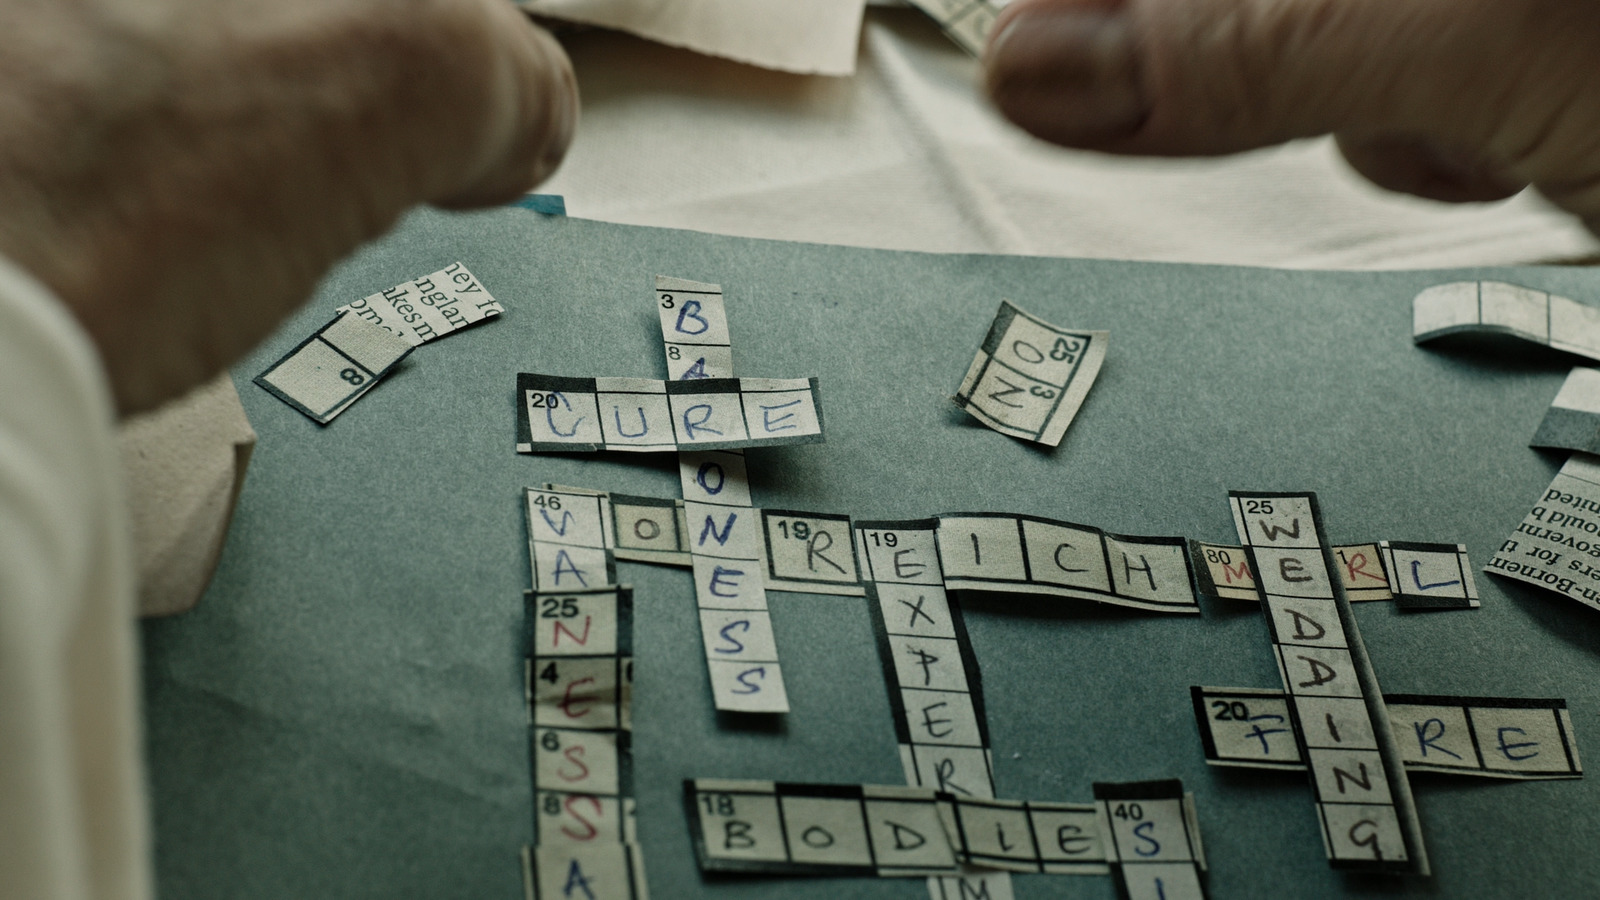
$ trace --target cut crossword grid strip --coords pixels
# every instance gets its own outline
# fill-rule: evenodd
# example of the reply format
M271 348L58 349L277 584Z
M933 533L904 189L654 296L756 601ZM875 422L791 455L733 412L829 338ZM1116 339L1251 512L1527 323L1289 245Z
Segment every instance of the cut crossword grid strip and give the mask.
M1417 874L1429 872L1416 809L1377 682L1348 603L1334 578L1332 555L1325 545L1315 494L1264 494L1230 491L1233 518L1260 593L1302 758L1307 760L1329 862L1338 868Z
M1600 359L1600 309L1543 291L1496 281L1468 281L1435 285L1420 292L1413 300L1413 341L1419 343L1461 332L1501 333L1593 359Z
M532 900L571 896L577 886L598 900L644 900L647 896L642 857L634 843L634 802L631 783L632 590L615 583L615 564L606 534L607 498L598 492L526 489L525 498L532 584L525 601L526 682L536 843L522 852L525 894Z
M981 676L958 607L947 596L937 542L937 519L856 523L856 543L888 690L903 767L909 785L987 800L995 797L990 744L981 691ZM933 900L969 896L1012 897L1009 875L970 869L958 876L930 877L927 887Z
M412 346L383 328L346 313L341 314L287 353L254 380L260 386L320 425L326 425L372 388L412 351Z
M631 766L631 647L632 597L628 587L568 593L529 593L526 598L527 682L536 840L540 846L557 843L633 842Z
M1140 537L1109 534L1097 528L1037 517L990 513L958 513L939 516L937 535L946 588L1017 592L1090 600L1152 611L1199 614L1186 540L1178 537Z
M685 800L696 854L702 870L774 874L916 876L960 871L942 819L939 795L928 789L865 785L799 784L744 780L700 779L685 781Z
M532 581L536 592L561 592L603 587L616 584L615 560L606 533L608 496L601 492L591 492L573 488L547 489L529 489L525 491L526 514Z
M723 449L822 442L823 426L816 379L719 378L688 382L673 382L639 378L580 378L522 373L517 378L518 453L619 451L662 452L686 448Z
M1337 577L1349 603L1395 600L1400 609L1478 608L1477 592L1464 545L1382 541L1384 542L1332 547ZM1242 547L1196 541L1189 542L1200 594L1210 599L1258 601L1255 579Z
M1057 447L1092 386L1105 357L1108 332L1060 329L1003 300L989 331L952 400L988 427L1007 435Z
M744 454L726 452L712 456L702 453L679 456L686 539L694 578L704 648L715 708L730 712L787 713L789 706L768 605L762 561L764 542L757 511L752 507ZM733 379L731 344L721 286L657 275L655 296L671 388L692 391L674 397L704 397L704 386L744 383ZM771 401L775 406L798 403L787 394ZM763 409L763 427L772 427L771 408ZM673 413L688 422L688 413L675 407ZM820 421L814 412L811 419L820 435ZM639 529L636 522L626 530L637 536ZM815 381L810 382L814 404Z
M1106 874L1108 866L1097 804L1084 804L975 799L919 787L834 784L804 784L747 780L697 779L685 781L685 802L698 861L703 871L804 875L937 876L958 880L963 863L1016 872L1063 874ZM984 873L992 886L1007 877L1000 871ZM995 896L980 885L976 896Z
M1424 771L1518 780L1580 779L1583 775L1571 719L1565 700L1385 694L1385 706L1407 772ZM1195 713L1209 765L1304 770L1304 762L1291 730L1289 705L1282 690L1202 687L1191 687Z

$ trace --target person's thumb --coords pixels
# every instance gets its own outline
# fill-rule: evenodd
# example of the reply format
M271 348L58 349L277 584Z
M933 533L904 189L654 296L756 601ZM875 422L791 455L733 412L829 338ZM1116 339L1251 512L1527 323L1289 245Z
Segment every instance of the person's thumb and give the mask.
M1600 6L1570 0L1016 0L998 19L985 59L989 92L1004 115L1038 137L1065 145L1129 154L1208 155L1239 151L1332 132L1357 170L1385 187L1453 200L1492 199L1531 183L1592 223L1600 207L1600 108L1600 22Z

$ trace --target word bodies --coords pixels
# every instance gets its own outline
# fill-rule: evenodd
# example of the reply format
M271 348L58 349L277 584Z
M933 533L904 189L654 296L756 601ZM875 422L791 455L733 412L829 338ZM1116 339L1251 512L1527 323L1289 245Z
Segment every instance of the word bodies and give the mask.
M1413 340L1417 343L1460 332L1501 333L1593 359L1600 359L1600 309L1542 291L1501 282L1480 281L1449 283L1426 288L1413 300Z
M824 438L816 379L712 379L667 382L632 378L572 378L524 373L518 375L518 452L586 452L602 450L657 452L681 449L720 449L822 442Z
M1539 500L1486 565L1484 571L1549 589L1596 609L1600 609L1600 458L1574 453L1563 466Z
M1057 447L1089 391L1105 358L1107 331L1068 331L1041 320L1002 300L997 316L952 400L989 427L1006 435Z
M960 869L939 807L949 803L934 791L910 787L800 784L713 779L685 781L685 803L701 870L775 874L913 876L956 872Z
M344 312L282 357L253 381L319 425L326 425L368 391L412 351L412 346L383 328L369 323L352 314Z
M530 731L530 766L534 791L536 844L524 851L524 877L527 893L534 898L581 896L602 898L641 898L646 896L641 858L635 844L631 770L631 590L618 586L582 592L527 594L525 635L527 644L526 686Z
M1335 579L1332 555L1323 545L1320 516L1314 494L1263 494L1229 492L1237 532L1257 579L1257 588L1270 631L1295 736L1310 773L1326 850L1334 867L1427 875L1428 867L1416 811L1377 682L1348 604Z
M1520 780L1573 779L1583 776L1567 702L1560 699L1476 698L1424 695L1386 694L1384 699L1392 729L1407 772L1426 771ZM1292 734L1288 701L1282 691L1258 689L1195 687L1190 689L1208 765L1299 770L1306 768Z
M446 268L360 299L339 308L340 312L349 311L369 323L383 327L414 347L499 315L505 310L461 262L455 262Z
M1114 870L1121 876L1125 897L1204 900L1201 874L1206 866L1192 797L1177 780L1094 785L1096 803L1057 803L973 798L924 788L699 779L685 781L685 803L698 861L703 871L802 875L953 876L963 865L1034 874L1101 874ZM976 896L995 896L988 887L1010 881L977 882Z
M1570 449L1592 454L1600 452L1600 369L1581 367L1575 367L1570 372L1547 411L1530 443L1530 447L1541 448Z

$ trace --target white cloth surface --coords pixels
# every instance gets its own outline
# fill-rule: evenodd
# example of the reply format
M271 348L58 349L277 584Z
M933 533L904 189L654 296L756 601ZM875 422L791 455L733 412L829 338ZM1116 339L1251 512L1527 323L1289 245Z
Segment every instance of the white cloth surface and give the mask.
M0 588L0 896L10 900L134 900L150 896L148 829L138 711L140 707L132 575L110 396L95 352L75 321L38 283L0 259Z
M981 95L979 66L916 10L868 9L856 75L848 80L785 75L668 48L612 32L588 31L564 35L583 91L583 118L566 164L540 191L565 194L571 216L758 237L901 249L1057 255L1318 268L1402 268L1547 261L1591 254L1600 246L1580 225L1528 193L1503 203L1450 206L1382 191L1348 170L1329 140L1312 140L1229 158L1201 160L1133 159L1062 150L1032 140L1000 119Z

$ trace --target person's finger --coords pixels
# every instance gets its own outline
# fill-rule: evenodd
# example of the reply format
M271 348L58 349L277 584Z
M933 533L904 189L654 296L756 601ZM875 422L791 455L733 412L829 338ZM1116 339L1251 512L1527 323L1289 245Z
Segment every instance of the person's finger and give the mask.
M1480 202L1500 200L1514 195L1527 187L1527 182L1513 177L1502 168L1480 162L1467 155L1449 153L1426 141L1400 138L1362 138L1339 134L1337 142L1342 155L1357 172L1381 187L1430 199L1448 202Z
M1033 134L1059 143L1123 153L1189 155L1228 153L1336 131L1386 138L1399 135L1463 149L1515 180L1581 179L1600 166L1594 135L1600 134L1600 94L1591 89L1600 67L1600 18L1593 5L1565 0L1019 0L1002 12L986 55L988 90L1003 113Z
M459 188L433 200L440 205L459 208L503 203L525 192L553 174L570 146L578 115L578 93L571 64L561 47L549 34L504 0L473 0L489 7L484 20L495 33L494 49L499 53L490 75L487 133L482 142L483 163Z

